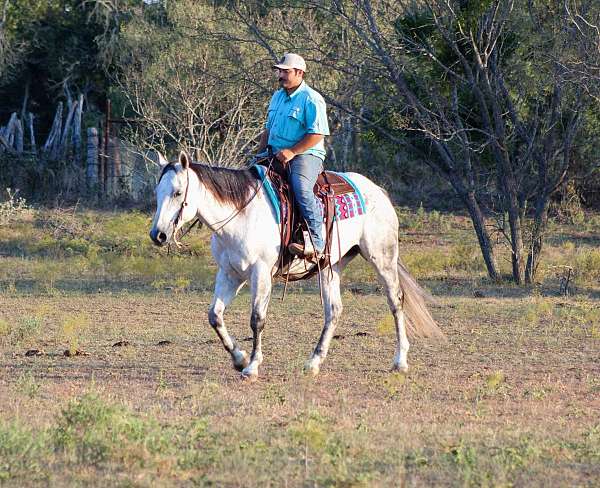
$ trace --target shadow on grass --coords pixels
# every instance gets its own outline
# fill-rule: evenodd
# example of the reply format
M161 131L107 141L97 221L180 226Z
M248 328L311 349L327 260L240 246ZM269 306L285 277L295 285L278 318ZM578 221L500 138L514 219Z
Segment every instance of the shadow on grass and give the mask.
M154 293L173 292L203 292L210 291L215 287L213 282L192 283L183 290L178 290L174 291L172 287L157 288L148 283L143 281L129 280L118 281L114 280L109 280L61 279L56 281L51 288L40 283L39 281L31 279L12 280L0 280L0 290L12 290L12 293L38 294L49 295L53 293L78 293L89 294L108 293L129 292L150 294Z
M161 374L165 373L165 361L150 361L148 355L143 362L133 360L130 365L121 361L116 364L111 364L95 356L85 356L85 358L68 358L59 353L48 353L31 359L24 358L16 364L14 358L6 356L0 365L5 374L5 378L11 378L14 384L24 373L33 373L38 380L52 380L58 382L62 382L82 380L87 381L95 381L104 379L111 380L119 376L126 377L128 381L134 380L154 386ZM177 382L177 372L185 370L185 378L203 379L209 368L198 365L192 365L182 360L179 364L170 362L168 366L168 382L170 387L183 387L185 382ZM145 349L151 350L155 348L151 346Z
M12 290L8 293L21 293L35 295L50 295L54 293L75 293L90 294L127 292L144 294L167 293L205 293L214 291L214 280L190 283L183 289L176 289L171 286L154 286L146 281L133 279L125 280L103 279L58 279L51 289L32 278L19 280L0 280L0 290ZM496 283L485 278L455 277L424 279L419 280L419 284L429 291L435 297L459 297L507 299L524 298L537 294L547 297L561 297L560 284L555 280L548 280L540 285L527 285L519 286L510 282ZM379 295L385 296L384 286L376 282L349 280L342 280L341 287L342 292L348 292L355 297ZM316 277L311 280L288 283L286 295L297 293L318 297L320 293ZM569 297L583 296L593 299L600 298L600 287L586 286L572 288ZM272 298L280 299L283 295L285 286L283 282L277 280L273 285ZM244 286L238 295L242 296L249 294L249 286Z
M554 246L558 247L569 241L576 242L578 246L600 247L600 234L583 231L581 232L573 231L571 232L558 232L547 236L544 244L549 247Z

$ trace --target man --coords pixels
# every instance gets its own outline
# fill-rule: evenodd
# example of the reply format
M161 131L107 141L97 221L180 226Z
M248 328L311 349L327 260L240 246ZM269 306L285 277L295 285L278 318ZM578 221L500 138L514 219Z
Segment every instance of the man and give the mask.
M314 197L313 188L318 176L322 171L325 157L324 137L329 134L325 103L322 96L305 83L306 64L303 58L297 54L286 53L278 64L274 65L278 79L281 88L275 92L269 105L265 129L261 135L258 152L262 152L270 144L276 158L287 167L293 192L303 217L307 222L312 239L305 235L304 244L292 243L289 247L290 252L301 257L321 257L325 247L322 229L322 217L321 210Z

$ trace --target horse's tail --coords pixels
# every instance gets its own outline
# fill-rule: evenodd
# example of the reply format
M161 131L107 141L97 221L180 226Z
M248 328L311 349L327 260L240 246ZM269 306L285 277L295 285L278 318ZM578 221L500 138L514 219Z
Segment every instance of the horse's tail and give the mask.
M408 332L411 336L422 337L428 337L442 339L447 339L431 315L426 305L426 301L434 302L434 298L418 284L400 260L398 258L398 271L400 284L403 294L403 309L407 318L407 328Z

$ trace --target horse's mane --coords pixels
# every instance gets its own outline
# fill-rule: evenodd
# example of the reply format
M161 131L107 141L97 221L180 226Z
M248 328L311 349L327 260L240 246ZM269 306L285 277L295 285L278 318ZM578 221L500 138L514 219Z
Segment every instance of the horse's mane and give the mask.
M235 169L220 167L213 167L205 164L197 163L191 163L190 167L196 174L201 182L220 203L233 205L239 211L247 204L250 197L250 191L257 188L257 173L250 169ZM161 178L167 171L171 170L176 171L174 164L170 163L162 169Z

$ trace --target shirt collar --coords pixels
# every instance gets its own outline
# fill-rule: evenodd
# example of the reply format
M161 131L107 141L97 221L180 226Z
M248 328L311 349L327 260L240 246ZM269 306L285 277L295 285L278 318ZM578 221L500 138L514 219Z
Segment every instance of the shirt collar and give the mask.
M303 80L301 83L294 92L293 91L291 95L290 96L284 88L283 90L285 95L290 99L294 97L299 93L306 90L306 84Z

